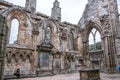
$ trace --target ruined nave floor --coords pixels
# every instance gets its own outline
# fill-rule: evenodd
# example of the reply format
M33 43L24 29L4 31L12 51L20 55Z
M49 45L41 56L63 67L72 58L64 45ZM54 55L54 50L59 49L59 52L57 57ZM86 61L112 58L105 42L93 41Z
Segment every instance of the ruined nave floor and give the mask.
M79 73L75 73L71 74L63 74L52 76L42 77L30 78L16 79L10 79L13 80L79 80ZM108 74L110 75L102 73L99 75L101 76L101 80L120 80L120 74L110 74L112 75Z

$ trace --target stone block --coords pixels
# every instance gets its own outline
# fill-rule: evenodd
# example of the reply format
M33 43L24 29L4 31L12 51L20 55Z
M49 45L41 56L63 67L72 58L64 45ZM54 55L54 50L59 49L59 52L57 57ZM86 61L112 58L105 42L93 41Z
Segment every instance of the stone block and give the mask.
M80 76L80 80L100 80L100 73L99 69L86 69L84 70L79 70Z

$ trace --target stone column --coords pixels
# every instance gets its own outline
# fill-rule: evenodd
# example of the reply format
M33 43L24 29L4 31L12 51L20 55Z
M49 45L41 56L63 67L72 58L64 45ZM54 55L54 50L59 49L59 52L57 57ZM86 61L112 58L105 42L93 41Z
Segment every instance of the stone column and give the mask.
M103 52L104 56L104 71L108 73L114 73L116 70L115 55L115 51L114 38L111 36L106 36L103 38L104 44L104 54Z
M65 58L66 54L67 42L67 30L65 29L63 29L61 36L62 42L63 50L62 63L61 61L62 65L62 69L65 69L65 65L66 63Z
M82 54L84 61L83 65L85 65L89 67L90 67L88 63L87 64L88 60L88 57L89 59L88 54L88 42L87 41L83 41L83 54Z
M35 68L37 72L38 68L38 58L37 45L37 37L39 33L39 32L36 27L34 30L33 28L32 34L33 42L34 54L34 60L35 58L34 62L35 61L32 66L34 69L35 71ZM35 28L35 25L34 26Z
M0 15L0 80L3 80L4 74L4 65L5 53L7 40L7 33L8 29L7 31L6 21L4 17Z
M112 28L114 26L111 26L109 18L109 15L104 15L100 18L102 19L100 20L103 27L103 39L104 45L103 43L104 47L103 45L104 49L103 53L104 55L104 68L105 66L104 71L108 73L112 73L116 72L116 63L115 58L116 52L115 39Z

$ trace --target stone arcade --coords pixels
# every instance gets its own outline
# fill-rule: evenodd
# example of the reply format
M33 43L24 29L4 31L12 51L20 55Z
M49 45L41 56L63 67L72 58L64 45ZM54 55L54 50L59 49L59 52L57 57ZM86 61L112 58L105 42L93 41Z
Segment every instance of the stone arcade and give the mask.
M100 68L100 70L105 72L108 73L113 73L117 72L116 67L120 62L120 29L119 16L117 6L117 1L115 0L88 0L88 4L87 4L82 17L76 25L68 22L61 22L61 9L59 6L59 2L56 0L55 1L53 5L51 16L48 16L39 12L36 12L36 0L26 0L26 2L25 7L21 7L7 2L3 0L0 0L0 15L1 19L0 26L0 45L0 59L0 65L1 65L0 69L1 73L4 72L4 77L7 78L11 77L12 78L14 77L14 73L19 67L20 71L21 77L40 76L58 74L65 73L69 73L78 71L79 69L90 68ZM100 34L101 35L101 39L102 49L100 50L89 51L89 40L88 42L89 35L92 29L96 29ZM16 28L15 35L17 32L17 39L12 42L11 40L12 30L12 24L13 20L17 20L19 24L15 26L18 27L18 32ZM4 52L5 48L5 44L7 44L6 52ZM4 55L5 57L2 56Z

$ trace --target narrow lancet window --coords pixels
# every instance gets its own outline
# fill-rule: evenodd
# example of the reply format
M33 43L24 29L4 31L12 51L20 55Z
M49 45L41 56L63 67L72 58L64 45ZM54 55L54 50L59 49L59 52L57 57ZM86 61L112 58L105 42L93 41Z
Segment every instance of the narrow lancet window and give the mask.
M17 41L18 33L19 23L17 19L13 19L11 22L10 34L9 43L10 44L18 42Z
M50 27L47 27L46 32L46 39L50 41L51 39L51 31Z
M70 44L71 50L75 50L74 47L74 36L72 32L70 34Z

